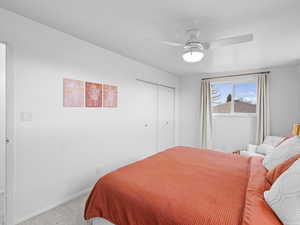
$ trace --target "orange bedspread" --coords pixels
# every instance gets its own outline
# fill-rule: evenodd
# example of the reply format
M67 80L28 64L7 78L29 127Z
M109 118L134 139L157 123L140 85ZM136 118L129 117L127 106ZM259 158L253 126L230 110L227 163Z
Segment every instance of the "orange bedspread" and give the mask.
M175 147L119 169L103 177L98 181L90 195L86 204L85 219L90 219L96 217L102 217L117 225L282 225L263 199L263 193L268 186L265 180L266 171L262 165L262 159L258 157L247 157L225 153L186 147Z

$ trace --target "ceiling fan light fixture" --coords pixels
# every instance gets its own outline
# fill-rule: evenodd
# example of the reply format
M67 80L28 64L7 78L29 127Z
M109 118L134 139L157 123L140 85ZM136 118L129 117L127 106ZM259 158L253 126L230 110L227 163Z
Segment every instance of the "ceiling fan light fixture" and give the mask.
M204 54L202 50L198 48L189 48L185 49L182 55L182 57L185 62L192 63L198 62L202 60L204 56Z

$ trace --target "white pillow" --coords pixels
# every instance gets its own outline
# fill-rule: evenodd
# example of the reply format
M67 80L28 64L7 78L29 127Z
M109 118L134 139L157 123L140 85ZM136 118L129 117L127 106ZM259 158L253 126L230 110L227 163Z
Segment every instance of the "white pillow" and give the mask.
M285 225L300 225L300 159L298 159L293 165L276 180L269 191L264 192L264 197L269 206L270 206L282 222Z
M256 152L261 154L265 155L269 154L273 152L274 148L272 145L266 144L262 144L258 146Z
M247 148L247 152L254 153L257 151L257 147L259 147L257 145L249 144L248 144Z
M264 155L258 153L245 151L241 151L240 154L240 155L247 156L257 156L264 157Z
M298 154L300 154L300 136L295 136L291 138L290 138L281 144L271 153L266 155L266 156L263 161L263 164L266 169L270 170L274 168L278 165L292 157Z
M270 145L274 147L283 139L283 137L275 136L266 136L266 137L263 143L264 144Z

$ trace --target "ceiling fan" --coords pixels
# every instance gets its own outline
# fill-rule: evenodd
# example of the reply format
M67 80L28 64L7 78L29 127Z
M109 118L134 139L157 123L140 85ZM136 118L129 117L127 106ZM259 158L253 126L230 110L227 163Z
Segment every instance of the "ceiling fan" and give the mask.
M184 61L191 63L193 63L198 62L202 60L204 56L204 51L216 48L242 43L249 42L253 40L253 34L248 34L230 37L228 38L219 39L211 41L202 41L200 38L200 30L198 29L190 29L186 31L187 40L184 44L168 41L158 41L161 43L169 46L176 47L183 47L183 52L182 56Z

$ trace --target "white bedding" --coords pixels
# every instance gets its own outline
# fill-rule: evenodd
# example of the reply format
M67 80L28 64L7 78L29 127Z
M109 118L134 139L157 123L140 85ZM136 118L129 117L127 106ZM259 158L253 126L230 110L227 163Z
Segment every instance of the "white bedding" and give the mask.
M102 218L94 218L88 221L88 223L90 225L115 225L106 220Z

